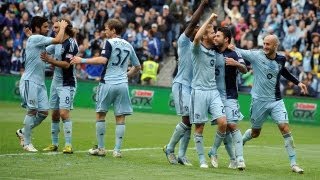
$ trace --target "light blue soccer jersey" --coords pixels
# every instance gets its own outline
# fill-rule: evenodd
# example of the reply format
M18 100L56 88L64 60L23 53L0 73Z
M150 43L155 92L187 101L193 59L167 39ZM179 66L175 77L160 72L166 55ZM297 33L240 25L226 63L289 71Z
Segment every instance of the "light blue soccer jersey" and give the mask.
M130 59L132 66L136 66L140 65L140 63L133 48L131 44L124 40L119 38L111 38L113 39L106 40L103 47L104 47L101 53L104 57L108 58L108 60L107 64L106 64L101 76L101 83L108 82L109 84L113 84L128 83L127 72L129 61Z
M191 85L193 89L206 90L208 90L217 89L215 76L214 71L215 73L216 53L215 51L210 49L206 49L203 45L196 45L192 44L191 49L192 53L193 73L193 77Z
M23 80L28 80L40 85L44 85L45 83L45 71L46 63L41 60L40 55L41 53L46 51L45 50L46 46L52 43L52 38L41 35L31 35L27 40L26 46L25 71L20 79Z
M51 45L46 48L46 50L49 54L53 54L55 59L59 61L65 61L69 63L71 60L71 58L78 54L78 46L76 41L72 38L68 38L61 44ZM76 83L76 75L74 65L70 65L69 69L64 69L56 66L54 71L53 80L54 80L56 85L59 86L70 86L75 87Z
M251 63L253 70L254 80L253 87L251 91L251 94L254 99L259 99L260 101L281 100L280 85L279 78L280 80L281 71L283 70L284 66L286 60L284 56L277 54L275 60L268 59L265 54L262 50L243 50L237 48L236 51L240 53L243 57L243 58Z
M180 36L177 43L178 45L178 58L179 56L178 65L178 71L173 81L173 83L177 82L185 85L190 86L191 84L192 79L193 75L193 69L191 57L191 47L192 43L188 37L184 33L180 35Z

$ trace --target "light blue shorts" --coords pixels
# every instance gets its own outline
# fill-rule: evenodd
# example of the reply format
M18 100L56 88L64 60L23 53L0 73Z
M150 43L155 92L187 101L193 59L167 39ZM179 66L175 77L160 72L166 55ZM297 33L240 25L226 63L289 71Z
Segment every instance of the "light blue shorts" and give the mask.
M212 120L225 116L225 109L220 97L219 92L216 90L206 90L208 91L192 89L191 95L190 110L190 122L193 124L199 124L206 123L208 120L208 113L211 114Z
M22 80L24 81L20 81L19 88L20 93L22 100L22 107L26 108L29 110L47 111L49 108L48 98L47 94L47 90L45 85L41 85L37 84L32 81L26 80Z
M175 106L176 112L178 115L185 116L189 116L189 108L191 92L192 88L189 86L184 85L180 83L174 83L172 86L172 90Z
M229 124L234 123L236 124L244 118L242 117L244 117L240 111L240 107L237 99L225 99L227 100L222 100L225 107L226 113L227 123Z
M114 109L114 114L115 116L122 115L131 115L133 111L131 101L129 95L128 85L127 83L115 84L117 85L100 83L97 89L96 100L96 112L108 112L109 108L113 105Z
M280 124L285 123L289 123L288 118L287 110L286 109L283 100L273 101L260 101L256 99L252 99L250 111L251 113L251 120L252 128L257 129L258 129L262 128L263 124L267 119L269 116L273 119L275 123Z
M73 109L73 105L76 89L75 87L67 86L55 86L57 85L53 81L51 85L50 92L50 109L56 110L61 109L71 110Z

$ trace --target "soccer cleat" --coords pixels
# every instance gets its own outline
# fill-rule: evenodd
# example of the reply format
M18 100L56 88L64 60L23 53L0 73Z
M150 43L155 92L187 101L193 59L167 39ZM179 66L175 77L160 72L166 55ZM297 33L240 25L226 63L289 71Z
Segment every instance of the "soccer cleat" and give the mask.
M88 153L91 155L98 156L105 156L106 154L106 150L103 148L99 148L96 146L92 147L94 148L89 149Z
M25 145L24 144L23 149L29 152L37 152L38 150L34 148L35 147L31 144L27 144L29 145Z
M201 164L200 162L200 168L206 168L204 169L209 168L208 164L206 162L202 162Z
M113 153L113 157L116 158L121 158L122 156L122 155L120 151L115 151L114 149Z
M178 157L178 163L180 163L182 165L188 166L192 166L192 165L188 159L186 158L188 157L183 156L185 157Z
M57 151L58 150L58 146L54 145L50 144L52 145L50 145L47 147L42 150L44 151Z
M165 154L169 163L172 164L178 164L178 162L176 157L174 153L172 152L167 152L167 147L166 144L163 148L163 151Z
M237 166L238 170L242 171L245 170L246 166L244 162L245 161L239 161L238 163L237 161Z
M21 129L18 129L16 132L16 136L19 138L20 144L23 148L24 144L24 136Z
M228 168L233 169L237 169L237 161L235 160L230 160L230 164L229 164Z
M73 150L71 146L69 145L68 145L64 147L63 152L65 154L72 154L73 152Z
M211 163L214 168L218 168L218 160L217 155L212 155L210 151L208 154L208 155L211 161Z
M290 168L292 168L292 172L299 173L299 174L303 174L304 172L304 170L297 165L294 165Z

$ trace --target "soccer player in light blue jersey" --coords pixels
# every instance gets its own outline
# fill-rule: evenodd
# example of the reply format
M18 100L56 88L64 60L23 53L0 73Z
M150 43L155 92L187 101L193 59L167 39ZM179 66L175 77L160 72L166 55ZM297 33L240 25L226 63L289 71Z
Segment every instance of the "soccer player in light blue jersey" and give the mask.
M297 80L285 67L286 58L283 56L278 54L277 50L279 43L278 37L275 35L267 35L263 41L263 50L248 50L236 49L243 57L246 60L250 62L254 71L254 83L251 92L252 97L251 110L251 128L246 131L243 136L243 143L245 143L253 138L257 138L260 134L263 124L269 115L277 125L284 139L286 150L288 154L292 171L301 174L305 171L296 164L296 154L293 139L289 127L288 115L280 91L280 84L279 80L281 75L287 79L300 87L303 94L308 93L305 85Z
M113 105L116 122L115 137L115 146L113 152L113 157L122 157L120 149L124 137L125 127L125 116L132 114L132 107L129 95L128 84L128 77L131 77L138 73L141 68L139 61L131 44L124 40L119 38L124 26L118 19L111 19L107 21L105 31L108 39L104 44L102 51L102 56L92 58L84 59L75 56L71 62L73 64L83 63L92 64L104 64L105 66L101 76L101 80L97 89L96 108L96 134L98 142L97 146L88 150L90 155L104 156L106 155L104 138L106 129L105 116L111 105ZM127 73L129 61L131 61L132 67Z
M52 113L51 134L52 144L42 150L47 151L58 151L58 140L60 129L60 117L63 122L63 128L65 139L65 146L63 150L63 153L69 154L73 153L71 141L72 139L72 123L69 112L73 109L73 101L76 90L76 80L75 69L74 65L70 65L71 58L78 53L78 46L74 38L75 33L73 30L71 22L68 20L64 19L68 24L65 30L62 44L47 46L46 51L54 57L49 56L46 52L42 53L41 56L42 60L51 64L55 66L55 68L50 90L50 109L52 109ZM59 33L59 23L58 21L53 24L53 30L56 35Z
M182 116L182 121L178 124L177 124L174 132L169 142L163 149L170 164L175 164L179 163L183 165L191 166L192 165L189 161L186 156L186 151L189 143L191 132L191 124L189 118L189 109L191 91L192 71L193 71L190 48L192 44L192 41L198 29L197 24L200 18L204 11L205 6L208 4L208 0L203 0L193 15L191 20L183 34L181 34L177 42L178 46L178 54L179 58L178 65L178 71L173 81L172 90L174 97L175 106L177 114ZM180 139L180 144L179 149L178 158L177 160L174 151L175 147Z
M40 54L45 51L45 47L48 45L61 43L63 38L64 32L67 25L66 21L61 21L59 24L61 31L55 38L47 37L46 36L49 30L49 25L46 18L36 16L32 18L30 25L31 25L31 30L33 34L28 38L26 46L25 71L22 76L20 82L19 88L22 100L22 106L27 109L27 113L24 120L24 127L16 131L16 135L20 138L20 144L23 145L23 149L30 152L37 152L37 149L35 149L31 142L31 130L37 126L47 117L48 113L48 100L46 88L45 83L45 62L41 61Z
M192 88L190 106L190 122L195 125L194 139L196 148L199 158L201 168L208 168L204 153L204 149L203 132L205 123L208 121L208 113L212 115L212 120L216 120L218 126L217 131L212 148L208 154L211 160L216 156L217 150L225 136L227 124L225 114L225 110L218 91L214 74L216 61L216 52L212 49L214 45L214 39L215 33L212 24L212 22L216 19L217 15L212 13L208 20L204 23L196 34L193 43L191 47L193 67L193 78L191 84Z
M227 124L227 131L226 136L224 140L225 146L230 158L229 168L237 169L241 170L245 169L245 165L243 155L243 147L242 136L240 130L237 126L238 122L242 120L243 116L240 111L238 100L238 93L237 80L238 70L242 73L246 73L247 69L244 61L241 55L232 50L228 49L232 36L230 29L226 27L218 27L215 38L215 46L217 49L217 57L215 74L217 83L218 90L219 90L221 99L224 105L226 110ZM233 146L233 141L235 145L235 151L234 153Z

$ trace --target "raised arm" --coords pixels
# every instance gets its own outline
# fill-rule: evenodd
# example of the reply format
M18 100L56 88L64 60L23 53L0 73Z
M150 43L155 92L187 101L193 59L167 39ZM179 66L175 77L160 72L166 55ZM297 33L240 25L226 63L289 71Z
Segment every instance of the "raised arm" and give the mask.
M203 0L197 9L192 16L192 17L189 24L185 30L185 32L186 36L190 38L192 35L193 31L198 23L201 17L204 12L204 9L207 4L208 6L208 0Z
M202 38L205 32L208 25L213 23L213 22L217 17L218 16L214 13L211 14L211 15L201 27L196 34L193 42L195 45L199 45Z
M61 44L63 41L65 30L65 29L68 25L68 24L65 20L61 20L59 23L60 30L59 31L55 38L52 39L52 44Z
M246 50L238 48L233 49L243 57L243 59L244 59L250 62L251 63L252 63L252 59L250 58L255 58L253 55L253 54L251 50Z

